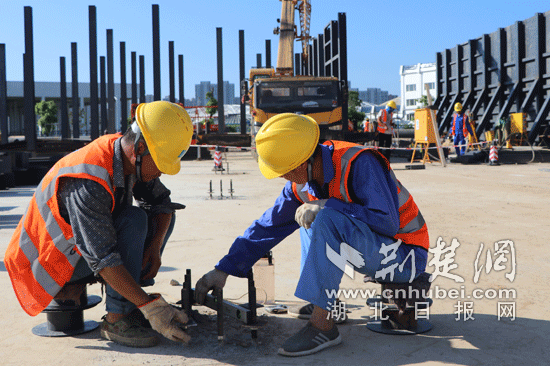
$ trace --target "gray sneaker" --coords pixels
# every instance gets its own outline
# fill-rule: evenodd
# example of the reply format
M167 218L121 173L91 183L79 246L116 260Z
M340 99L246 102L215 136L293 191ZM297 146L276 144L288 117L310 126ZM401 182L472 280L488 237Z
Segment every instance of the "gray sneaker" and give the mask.
M288 339L287 340L278 351L280 355L293 357L309 355L320 351L326 348L340 344L342 340L340 335L336 326L327 332L316 329L310 322L296 334Z
M134 321L126 316L114 323L107 322L104 315L100 331L101 338L107 339L119 344L130 347L143 348L156 346L159 342L158 336L152 333L153 332L140 326Z

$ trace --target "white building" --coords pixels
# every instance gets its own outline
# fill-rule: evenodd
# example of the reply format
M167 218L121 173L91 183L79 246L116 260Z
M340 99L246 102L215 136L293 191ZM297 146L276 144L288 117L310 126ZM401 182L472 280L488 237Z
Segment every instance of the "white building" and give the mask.
M401 102L400 115L404 119L414 121L414 112L418 107L422 107L417 101L426 93L424 84L428 84L430 88L430 93L434 102L437 95L437 84L436 63L421 63L411 66L400 66L401 86Z

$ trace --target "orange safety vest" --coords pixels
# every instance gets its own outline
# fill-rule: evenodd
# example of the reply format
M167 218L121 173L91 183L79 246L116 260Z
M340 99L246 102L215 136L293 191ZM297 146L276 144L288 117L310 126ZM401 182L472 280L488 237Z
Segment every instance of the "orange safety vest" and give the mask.
M47 173L38 186L31 200L25 216L21 219L12 237L4 258L4 262L20 305L29 315L34 316L41 312L70 279L81 255L75 244L72 228L62 217L59 210L58 193L59 179L63 177L74 177L94 180L102 185L111 194L113 201L111 212L114 208L113 168L114 142L121 134L102 136L86 146L60 159Z
M464 114L463 117L463 136L466 137L469 135L469 132L467 128L467 123L469 123L469 120L466 114ZM455 133L456 121L457 117L457 113L454 113L453 116L453 125L451 131L451 133L454 137Z
M381 123L379 118L378 123L379 121L377 129L379 133L387 133L388 128L390 130L389 133L393 135L393 131L391 125L390 127L391 119L391 117L389 122L388 120L388 114L386 109L382 109L381 112L381 119L382 123Z
M329 197L336 198L348 203L353 202L348 181L352 162L362 153L369 152L373 154L389 172L396 185L398 193L399 211L400 226L395 238L400 239L407 244L419 246L429 250L429 238L426 224L413 198L404 186L397 179L386 158L376 150L365 148L363 146L347 142L337 141L327 141L323 144L328 146L334 145L334 151L332 156L333 164L335 168L335 176L329 183ZM303 203L319 199L306 192L302 192L304 185L293 183L292 189L297 199Z

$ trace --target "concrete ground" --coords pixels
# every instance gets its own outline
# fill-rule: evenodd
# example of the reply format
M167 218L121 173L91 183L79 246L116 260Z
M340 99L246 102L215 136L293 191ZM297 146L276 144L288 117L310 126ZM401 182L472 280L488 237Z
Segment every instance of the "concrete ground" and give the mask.
M181 345L164 339L158 347L144 349L126 348L100 338L98 329L79 336L55 338L37 337L30 332L33 327L45 321L46 316L29 317L18 305L5 266L0 261L0 293L3 314L0 318L0 365L246 365L261 364L284 365L444 365L547 365L549 357L550 310L544 301L549 297L550 265L548 254L550 191L550 163L493 166L449 164L445 169L439 164L427 165L425 170L405 170L405 162L391 161L396 175L414 197L428 224L432 251L427 272L438 274L432 285L433 305L428 313L433 330L419 335L401 336L376 333L367 329L367 324L375 314L360 294L355 298L340 297L349 311L350 321L338 327L344 340L341 345L308 357L288 358L277 355L277 348L306 322L286 315L273 315L260 310L268 324L259 330L257 341L236 321L226 317L225 342L218 342L214 312L204 307L194 307L200 314L201 324L189 332L193 338L189 345ZM150 292L160 292L169 302L180 300L180 287L171 285L171 280L182 282L187 268L192 270L193 284L227 252L234 238L240 234L273 203L284 184L282 179L267 180L262 177L250 152L231 152L226 155L230 171L216 174L212 171L213 161L183 161L181 172L175 176L166 176L162 179L172 191L173 200L188 206L179 212L177 224L164 254L162 267ZM274 249L275 271L275 298L278 303L293 305L301 301L293 295L299 275L300 248L297 231ZM0 259L2 259L10 238L34 191L34 185L0 191ZM224 291L224 298L242 302L246 299L247 280L230 277ZM361 276L356 275L354 280L344 274L341 289L379 290L379 285L363 284ZM105 309L103 303L83 313L87 320L100 321ZM102 295L100 285L91 285L88 294ZM233 198L228 197L231 182L234 190ZM213 198L209 198L210 181L213 188ZM223 185L223 199L220 198L220 180Z

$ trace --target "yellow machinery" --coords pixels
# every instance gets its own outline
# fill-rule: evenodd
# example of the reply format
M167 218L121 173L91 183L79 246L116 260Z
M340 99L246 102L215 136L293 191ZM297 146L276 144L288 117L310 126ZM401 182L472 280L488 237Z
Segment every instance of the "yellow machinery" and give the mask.
M414 130L415 143L413 152L411 160L411 163L418 161L422 163L431 162L428 152L428 148L430 144L435 144L437 141L435 136L432 122L431 111L429 108L423 108L415 110L415 132ZM423 148L423 155L421 159L414 160L416 149L419 145L422 150ZM434 113L435 116L435 110Z
M507 142L507 147L511 147L511 145L515 145L522 146L524 139L527 140L527 132L525 120L525 113L510 113L510 138Z
M302 40L302 61L307 63L309 44L309 25L311 9L311 0L280 0L282 4L280 26L274 30L274 34L279 34L279 41L277 63L277 68L251 68L248 83L243 82L243 91L247 99L250 100L251 114L254 120L253 134L258 131L262 124L268 119L276 114L288 112L303 114L313 117L320 125L330 125L340 122L342 118L343 86L336 77L325 77L294 75L294 39ZM295 10L299 11L301 35L297 35L294 19Z

